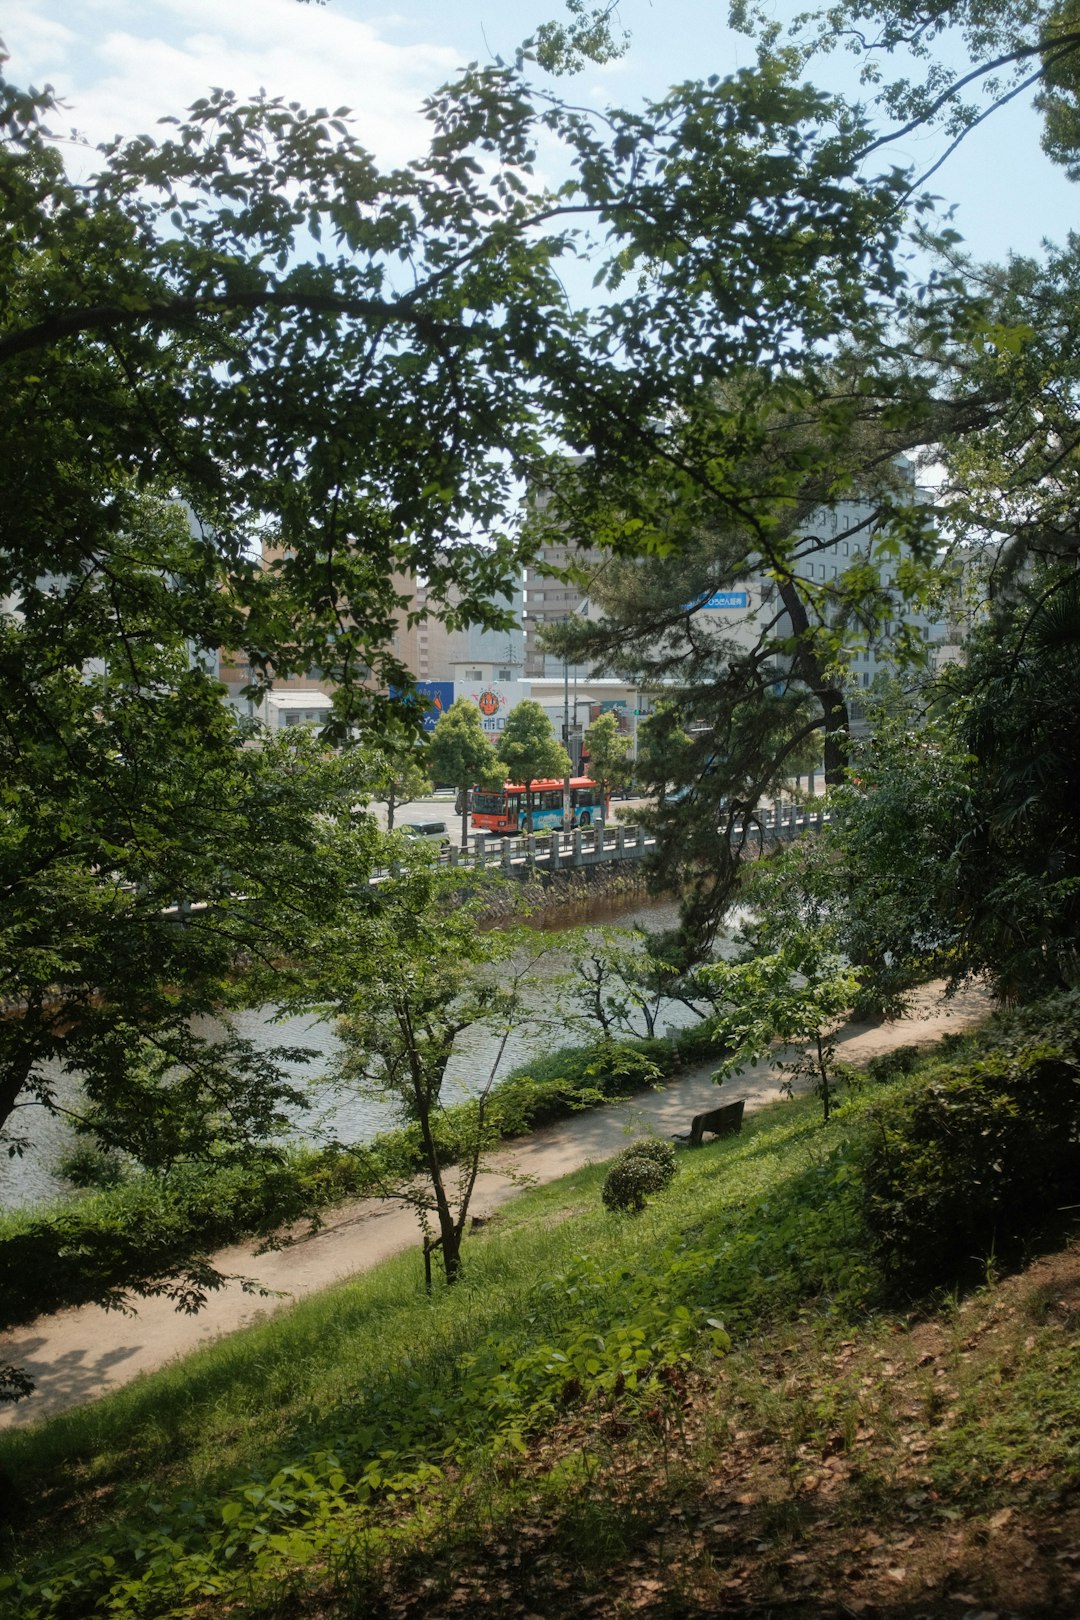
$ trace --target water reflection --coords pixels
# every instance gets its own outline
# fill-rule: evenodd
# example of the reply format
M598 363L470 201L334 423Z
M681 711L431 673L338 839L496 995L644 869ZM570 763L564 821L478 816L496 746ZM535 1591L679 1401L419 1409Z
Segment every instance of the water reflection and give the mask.
M270 1006L233 1015L234 1030L262 1050L277 1046L305 1047L314 1054L306 1063L287 1065L287 1071L297 1082L310 1084L311 1107L296 1118L298 1139L364 1141L397 1123L393 1105L382 1100L329 1088L323 1079L334 1068L339 1048L332 1024L315 1017L276 1018ZM526 994L529 1018L509 1037L499 1070L500 1075L528 1062L529 1058L581 1039L555 1008L555 982L569 970L569 957L557 938L569 928L610 924L628 928L640 924L657 931L673 926L678 916L675 902L650 900L638 895L589 899L538 922L538 945L544 952L535 965ZM68 1124L32 1104L21 1113L19 1128L32 1142L23 1157L0 1161L0 1205L13 1209L45 1201L64 1191L55 1169L77 1138ZM456 1048L444 1092L447 1102L475 1093L486 1081L497 1052L498 1037L480 1030L464 1037ZM77 1103L78 1081L56 1068L52 1076L60 1103ZM693 1014L671 1002L662 1008L657 1029L691 1022ZM211 1036L219 1026L208 1020L197 1029Z

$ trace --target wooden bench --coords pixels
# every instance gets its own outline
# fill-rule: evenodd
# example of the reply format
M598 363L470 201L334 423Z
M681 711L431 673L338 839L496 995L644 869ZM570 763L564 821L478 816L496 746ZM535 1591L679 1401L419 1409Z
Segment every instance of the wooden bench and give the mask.
M691 1147L703 1146L704 1133L709 1132L718 1137L722 1137L737 1134L741 1131L745 1099L740 1100L700 1114L693 1118L689 1133L673 1133L672 1141Z

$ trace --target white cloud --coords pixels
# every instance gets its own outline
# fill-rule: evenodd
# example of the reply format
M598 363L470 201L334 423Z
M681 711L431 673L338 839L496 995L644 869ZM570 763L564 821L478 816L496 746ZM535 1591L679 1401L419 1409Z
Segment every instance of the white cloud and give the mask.
M162 0L137 5L127 0L8 0L2 34L12 60L7 70L15 83L51 83L67 105L63 120L93 142L152 130L163 114L179 114L214 85L231 88L244 98L263 91L310 108L347 106L354 110L356 133L383 163L397 163L415 155L427 143L419 107L425 96L455 72L463 53L436 43L396 44L387 36L398 20L387 15L376 24L350 17L340 2L332 7L301 6L294 0Z

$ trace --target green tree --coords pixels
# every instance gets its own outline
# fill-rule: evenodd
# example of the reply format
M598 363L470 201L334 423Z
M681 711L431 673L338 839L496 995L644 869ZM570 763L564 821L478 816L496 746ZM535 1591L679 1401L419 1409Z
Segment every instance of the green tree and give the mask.
M407 851L396 862L371 905L358 906L343 928L319 933L319 1000L335 1010L344 1051L340 1080L395 1104L403 1124L418 1133L425 1169L424 1183L418 1183L412 1170L383 1176L382 1194L402 1200L416 1211L424 1240L425 1263L438 1248L448 1285L461 1275L461 1248L473 1192L486 1150L496 1139L489 1105L510 1032L522 1020L521 969L510 960L518 942L513 930L481 928L478 921L488 896L474 892L463 896L459 881L436 866L429 851ZM471 1092L471 1110L457 1135L444 1111L447 1072L458 1037L483 1030L491 1037L493 1056Z
M872 967L871 982L901 987L939 970L958 980L968 974L988 974L1000 996L1013 1001L1076 985L1078 972L1080 857L1075 806L1080 793L1074 744L1080 623L1080 584L1074 571L1055 566L1003 601L970 643L966 664L947 666L924 699L936 704L932 723L901 715L859 754L854 783L837 795L829 842L846 887L847 949Z
M588 760L588 774L600 785L605 804L614 790L626 784L630 778L632 767L630 757L631 739L620 733L616 716L610 712L602 714L585 730L584 739Z
M13 964L6 989L26 1016L8 1022L5 1106L49 1093L44 1057L85 1073L98 1133L158 1163L275 1127L281 1090L234 1047L213 1073L190 1043L188 1015L255 991L303 960L314 916L339 905L345 886L328 823L312 815L301 772L272 769L221 706L213 672L222 647L249 661L253 691L317 664L335 689L333 735L369 742L393 708L416 717L393 638L421 576L433 611L455 624L505 625L505 602L525 548L517 531L520 480L544 480L555 443L604 446L604 464L630 456L701 387L700 355L716 378L780 353L794 330L812 343L866 324L891 280L893 181L853 186L852 141L827 137L808 163L806 132L827 122L828 102L777 72L676 93L664 109L598 121L533 96L514 69L475 69L431 99L429 149L409 168L382 174L339 115L216 90L162 135L114 144L86 183L72 183L47 125L60 111L52 96L0 85L0 379L0 600L4 605L0 695L9 772L1 925ZM578 251L577 224L604 223L611 309L593 318L568 307L557 261ZM539 140L560 141L577 176L565 196L551 197L529 179ZM178 1127L169 1078L196 1058L201 1075ZM707 270L718 242L739 239L744 257L720 286ZM343 810L339 837L364 837ZM636 333L631 368L618 330ZM877 274L869 299L854 266ZM677 265L664 242L688 244ZM164 923L178 900L184 926Z
M757 807L803 767L808 755L824 759L828 781L844 779L850 726L846 668L856 651L939 587L937 539L890 454L915 425L901 409L894 424L816 428L820 409L808 403L806 412L774 412L770 404L744 431L755 436L748 464L759 467L754 507L735 514L723 494L670 477L666 496L637 485L620 496L620 505L647 504L672 527L671 542L654 557L606 561L590 585L596 616L551 630L550 638L567 655L665 696L642 735L636 776L657 795L647 818L658 832L657 880L683 894L687 929L711 937L737 890L743 859L762 847ZM677 459L684 462L731 424L729 414L753 388L748 386L702 402L693 423L686 417ZM842 531L822 521L829 501L872 453L882 463L859 491L862 498ZM599 512L606 497L592 472L570 467L560 487L564 522L576 499L575 490ZM748 607L736 632L729 629L727 616L695 611L720 591L741 594ZM923 660L922 640L904 632L891 638L898 659ZM742 476L729 455L723 477ZM851 552L837 568L840 542ZM827 557L835 577L825 580Z
M590 8L585 0L566 0L567 21L553 20L540 24L533 39L528 40L522 49L534 52L541 66L555 74L579 72L587 60L602 64L622 56L630 40L627 32L617 33L613 26L618 10L618 0L610 0Z
M834 1033L842 1014L850 1007L858 986L858 975L821 938L804 931L783 941L778 949L737 962L717 962L702 970L702 977L709 980L717 998L716 1027L729 1046L729 1054L712 1076L718 1084L746 1065L754 1066L781 1045L797 1048L792 1056L777 1055L776 1062L789 1095L804 1080L821 1099L825 1124L831 1116L836 1079Z
M566 777L571 768L570 757L554 735L550 721L541 706L533 700L524 700L511 711L498 741L496 751L506 768L507 778L524 786L526 794L526 830L532 834L533 784L537 780Z
M1076 8L1071 0L1044 0L1036 5L1017 0L964 0L946 5L923 6L916 0L848 0L798 14L785 35L772 14L750 0L733 0L729 12L734 25L757 35L764 50L796 48L805 62L828 55L840 46L860 58L861 76L885 125L873 145L879 149L920 130L942 129L949 143L916 185L937 169L958 143L998 108L1025 91L1036 90L1036 105L1045 115L1044 149L1055 161L1074 165L1077 148L1076 93L1080 38ZM891 74L884 65L891 57L895 65Z
M222 646L247 657L255 688L317 663L335 687L334 732L369 740L409 682L392 639L418 576L448 622L505 626L504 598L532 541L518 533L520 480L551 488L550 520L615 556L687 564L647 634L664 639L698 589L728 585L748 555L771 572L792 629L748 655L684 661L675 683L725 696L708 738L697 728L699 817L681 844L714 917L754 804L812 732L823 731L831 775L844 764L844 630L891 617L879 571L853 570L826 613L798 586L799 516L853 488L871 489L888 519L882 530L929 544L931 511L916 521L891 495L885 470L898 450L938 442L952 483L972 499L942 503L957 533L989 531L1075 566L1075 267L1069 256L977 277L950 256L913 290L900 257L912 176L895 171L861 112L804 84L792 55L765 51L757 68L599 118L534 95L514 68L475 68L431 98L429 149L405 169L381 173L338 114L215 91L162 136L115 144L86 184L73 184L45 124L59 115L52 96L0 87L0 379L0 600L4 606L0 696L10 767L3 928L20 964L10 983L60 1062L81 1063L101 1006L97 1079L104 1097L115 1066L105 1042L111 997L124 1012L123 1080L171 982L193 1009L213 997L230 949L252 965L291 960L287 901L300 936L312 904L318 833L297 803L295 841L283 808L293 787L248 762L238 730L219 734L211 668ZM586 312L569 307L558 261L592 250L603 303ZM572 176L554 196L531 179L540 141L559 145ZM161 910L175 897L207 901L170 940L159 933ZM55 983L77 986L75 1022L47 1022ZM189 526L147 509L154 492L188 502ZM29 1085L35 1061L12 1051L9 1073ZM584 453L572 477L553 445Z
M388 723L381 736L354 751L353 767L358 793L376 803L386 804L386 829L393 832L396 809L402 804L428 795L432 789L427 743L417 739L411 731L403 731Z
M25 1150L24 1109L64 1111L83 1132L157 1170L190 1155L237 1151L283 1124L283 1105L299 1100L280 1070L274 1077L245 1041L197 1036L190 1020L264 994L263 964L302 954L306 911L332 903L333 882L320 857L326 815L335 813L336 766L325 745L310 738L254 739L174 626L187 611L182 575L191 542L176 509L151 507L127 541L112 543L107 567L88 545L80 572L18 597L0 619L0 664L7 702L0 728L0 937L3 941L0 993L16 1013L0 1026L0 1122L10 1151ZM83 1080L80 1101L60 1103L55 1088L55 1066Z
M0 985L10 1014L0 1024L0 1098L5 1162L37 1150L35 1123L43 1110L61 1117L85 1142L167 1190L197 1166L263 1165L269 1174L308 1099L290 1067L306 1053L288 1043L263 1051L233 1027L232 1010L281 996L310 946L310 917L332 915L342 902L338 846L347 841L353 874L371 864L366 820L350 817L351 797L338 793L336 762L320 741L297 731L258 744L222 702L218 687L178 649L152 641L116 643L115 657L98 676L32 665L41 647L12 616L0 628L5 663L28 682L33 708L0 730L4 783L0 799ZM165 1293L190 1310L225 1279L205 1258L199 1238L116 1229L102 1255L87 1252L76 1297L116 1300ZM57 599L56 610L90 611L91 582L84 579L77 603ZM36 1278L26 1277L26 1298L34 1299ZM24 1394L26 1381L13 1380L7 1391Z
M579 1025L595 1037L597 1029L605 1040L655 1037L663 1003L680 989L677 966L650 952L656 938L643 929L602 929L582 929L565 941L572 969L563 982L561 1003L568 1025Z
M441 715L431 736L428 755L430 768L436 780L446 782L455 788L461 805L461 849L468 848L468 795L471 787L499 787L504 779L504 771L484 730L479 710L466 699L458 699Z

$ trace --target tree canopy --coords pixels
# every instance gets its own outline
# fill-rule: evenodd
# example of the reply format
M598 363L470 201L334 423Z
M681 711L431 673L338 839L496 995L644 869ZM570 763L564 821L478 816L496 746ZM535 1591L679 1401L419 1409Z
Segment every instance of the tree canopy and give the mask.
M497 743L497 755L504 764L508 780L524 785L526 792L526 830L532 833L533 785L537 780L566 777L571 768L569 755L553 734L551 723L540 704L532 700L524 700L511 710Z
M429 751L430 768L437 779L452 785L458 792L461 811L461 848L468 847L468 794L471 788L500 785L505 779L505 772L483 727L480 713L476 705L459 698L440 716L430 740Z

